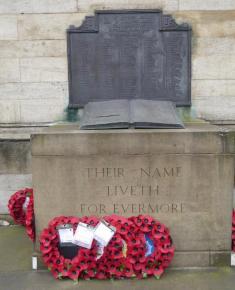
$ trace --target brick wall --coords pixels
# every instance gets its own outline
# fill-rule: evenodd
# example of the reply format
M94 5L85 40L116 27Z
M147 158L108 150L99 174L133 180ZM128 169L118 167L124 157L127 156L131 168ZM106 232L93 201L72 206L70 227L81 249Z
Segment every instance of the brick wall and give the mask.
M72 24L78 26L87 14L92 14L95 9L154 8L162 8L165 13L171 12L178 22L187 22L192 24L193 32L192 67L192 89L193 109L199 117L211 120L226 120L235 121L235 0L229 0L110 0L4 0L0 0L0 123L37 123L58 121L65 119L65 112L68 102L67 64L66 47L66 28Z

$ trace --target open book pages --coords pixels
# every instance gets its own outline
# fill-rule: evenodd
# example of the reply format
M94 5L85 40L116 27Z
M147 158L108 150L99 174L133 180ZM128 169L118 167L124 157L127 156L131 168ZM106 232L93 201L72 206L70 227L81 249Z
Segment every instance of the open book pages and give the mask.
M94 102L89 102L84 108L84 113L81 122L80 129L117 129L133 127L136 128L184 128L183 124L179 117L178 117L174 103L169 101L156 101L150 100L137 99L133 100L113 100Z

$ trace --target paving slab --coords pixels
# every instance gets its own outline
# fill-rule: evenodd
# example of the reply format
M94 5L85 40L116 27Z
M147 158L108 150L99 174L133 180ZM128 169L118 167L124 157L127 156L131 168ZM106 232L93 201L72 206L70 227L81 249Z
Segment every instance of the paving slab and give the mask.
M22 271L31 270L31 263L33 248L33 244L30 240L26 234L25 228L20 226L9 226L7 227L0 227L0 273L3 272ZM2 289L1 286L1 277L0 280L0 289ZM6 286L5 290L8 289Z
M39 271L35 272L31 271L25 272L0 273L0 290L47 290L72 289L87 290L91 289L96 290L119 290L123 289L144 290L172 290L170 289L179 290L233 290L235 283L235 269L227 268L217 268L211 269L177 270L169 270L160 280L152 279L136 280L102 281L93 280L89 281L81 281L77 284L75 284L70 280L56 281L48 271Z

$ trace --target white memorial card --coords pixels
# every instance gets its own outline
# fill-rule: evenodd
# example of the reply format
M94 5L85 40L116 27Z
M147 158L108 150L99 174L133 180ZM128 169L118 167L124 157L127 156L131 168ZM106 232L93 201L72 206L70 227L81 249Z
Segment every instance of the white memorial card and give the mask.
M71 243L73 240L73 229L71 228L61 228L59 229L58 230L60 243L62 244L65 243Z
M32 270L37 270L37 258L38 257L34 256L32 258Z
M101 245L106 246L107 246L109 242L112 238L116 231L116 228L110 225L106 222L105 221L101 221L96 227L94 233L94 239L96 239Z
M23 204L23 210L26 211L29 204L30 198L29 196L26 196L25 202Z
M235 253L231 253L231 266L235 266Z
M97 251L97 255L96 260L99 260L102 256L104 252L104 246L102 245L98 242L97 243L97 247L98 247Z
M94 228L91 227L84 223L79 223L76 230L75 235L74 233L73 243L79 246L89 249L91 248L94 236Z

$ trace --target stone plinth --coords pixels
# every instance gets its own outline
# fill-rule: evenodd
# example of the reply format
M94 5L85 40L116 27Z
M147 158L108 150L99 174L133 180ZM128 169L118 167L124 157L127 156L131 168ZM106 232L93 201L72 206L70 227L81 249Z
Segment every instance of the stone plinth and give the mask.
M235 139L234 132L227 132L215 126L199 125L180 130L129 130L97 131L61 130L50 130L41 134L32 135L33 186L35 191L35 208L37 235L44 228L53 217L61 215L95 215L102 216L113 213L126 216L142 214L149 214L169 226L177 251L172 266L208 266L218 264L222 262L229 263L225 256L230 252L231 242L231 227L232 197L234 182L234 167Z

